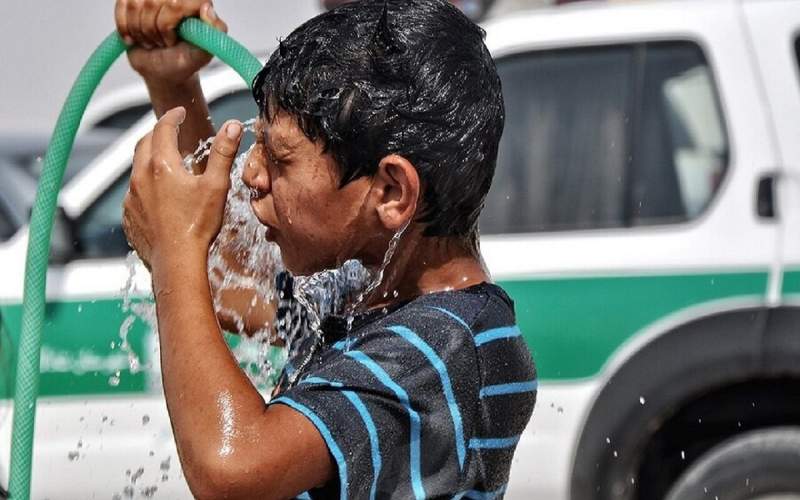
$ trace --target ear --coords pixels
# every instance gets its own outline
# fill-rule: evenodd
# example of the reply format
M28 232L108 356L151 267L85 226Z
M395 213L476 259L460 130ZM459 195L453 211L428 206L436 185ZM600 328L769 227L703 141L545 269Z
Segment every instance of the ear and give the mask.
M381 160L373 180L374 191L376 198L375 209L379 220L386 229L397 231L414 218L420 195L420 180L416 168L405 158L396 154L390 154Z

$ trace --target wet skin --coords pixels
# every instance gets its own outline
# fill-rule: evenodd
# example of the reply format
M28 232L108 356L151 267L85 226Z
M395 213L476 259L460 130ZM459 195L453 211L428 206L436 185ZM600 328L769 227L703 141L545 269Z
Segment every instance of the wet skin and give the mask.
M224 124L217 133L208 162L192 175L183 170L182 159L202 139L214 134L196 72L211 59L177 42L174 32L175 19L194 14L210 24L225 28L208 3L200 0L117 0L115 13L118 29L132 47L128 59L146 82L159 123L136 147L130 190L124 203L123 225L130 243L151 270L158 317L164 392L182 467L193 494L199 498L287 498L328 482L336 470L320 433L303 415L283 405L268 406L240 369L225 343L213 305L207 270L207 251L221 225L230 172L242 133L238 122ZM270 235L280 245L286 265L292 271L305 274L332 267L350 258L360 258L367 266L380 264L392 235L408 224L382 285L366 305L379 308L388 300L403 300L429 292L466 287L489 279L477 250L456 239L422 237L422 226L413 222L420 200L420 180L413 165L399 154L383 157L374 176L358 179L340 188L337 166L320 144L308 140L290 117L281 113L270 123L259 122L259 141L247 161L243 179L253 190L252 208L260 221L270 226ZM275 310L266 307L264 316L244 319L249 324L264 324ZM249 301L241 300L225 306L235 308ZM253 314L243 305L241 313Z
M221 225L230 172L242 131L239 122L227 122L215 137L205 172L197 176L184 171L178 147L178 130L186 114L182 107L167 112L136 148L130 191L124 203L124 228L131 244L151 269L157 306L164 391L181 461L190 486L197 497L287 497L328 482L335 469L321 435L305 417L284 405L267 406L239 368L223 339L213 306L207 272L207 251ZM422 227L412 222L419 199L419 180L413 165L397 154L384 157L374 177L357 180L352 186L339 189L336 172L324 171L335 166L321 148L300 134L293 120L277 119L265 134L270 143L257 145L247 162L245 182L258 193L251 203L261 221L271 226L276 240L286 251L287 263L296 271L315 271L353 255L374 263L380 260L393 233L411 221L386 280L369 305L378 306L391 289L402 299L438 290L463 288L488 279L478 256L455 240L421 237ZM286 149L274 151L272 147L280 136ZM286 165L267 155L285 154ZM221 394L226 394L224 408L219 403Z

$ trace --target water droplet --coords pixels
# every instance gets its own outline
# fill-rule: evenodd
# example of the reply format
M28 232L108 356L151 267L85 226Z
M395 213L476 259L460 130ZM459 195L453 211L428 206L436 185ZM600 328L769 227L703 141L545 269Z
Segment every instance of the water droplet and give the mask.
M684 450L681 450L681 459L684 460L686 459L685 452Z
M138 479L144 474L144 467L139 467L136 472L132 474L130 479L132 484L135 484Z
M160 470L165 472L170 470L171 462L171 455L164 460L160 463Z
M609 444L611 443L610 437L606 437L606 443Z
M79 452L77 451L70 451L68 454L68 459L71 461L76 461L79 457Z
M82 448L83 446L83 441L81 440L80 439L77 443L77 448Z
M143 415L142 418L142 424L143 426L148 424L150 420L150 419L149 415Z
M165 482L168 481L169 477L168 474L162 474L161 478L161 482Z
M615 449L613 452L613 456L616 458L618 457L618 453Z
M112 387L116 387L119 386L120 382L119 371L117 371L114 375L110 376L108 380L108 385Z
M123 493L125 497L129 498L133 498L135 493L134 489L132 486L128 485L123 489Z
M77 311L78 313L82 313L83 307L82 303L81 305L80 303L77 307Z
M563 407L560 406L557 408L557 412L561 414L561 413L565 412L564 411Z
M639 399L640 404L643 405L644 405L646 401L644 397L642 396L640 396Z

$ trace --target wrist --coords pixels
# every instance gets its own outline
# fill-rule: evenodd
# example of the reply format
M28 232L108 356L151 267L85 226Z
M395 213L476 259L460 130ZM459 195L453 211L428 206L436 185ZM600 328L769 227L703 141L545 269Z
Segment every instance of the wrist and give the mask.
M195 92L201 92L199 73L196 72L188 77L180 77L173 79L160 75L141 75L152 99L157 100L182 101L193 98Z
M185 247L179 252L171 252L153 255L151 259L151 272L154 286L160 284L172 287L176 285L187 284L196 285L198 281L208 281L207 270L207 248L203 252L199 249L189 250Z

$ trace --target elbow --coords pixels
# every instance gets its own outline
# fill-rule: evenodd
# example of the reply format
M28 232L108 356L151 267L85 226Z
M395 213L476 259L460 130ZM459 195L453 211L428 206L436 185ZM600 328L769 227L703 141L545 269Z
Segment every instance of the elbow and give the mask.
M234 454L222 456L215 450L207 456L184 465L184 472L187 482L194 497L200 500L212 500L225 499L229 500L257 498L270 499L277 499L281 497L276 494L279 489L273 476L264 474L256 467L248 467L249 462Z

